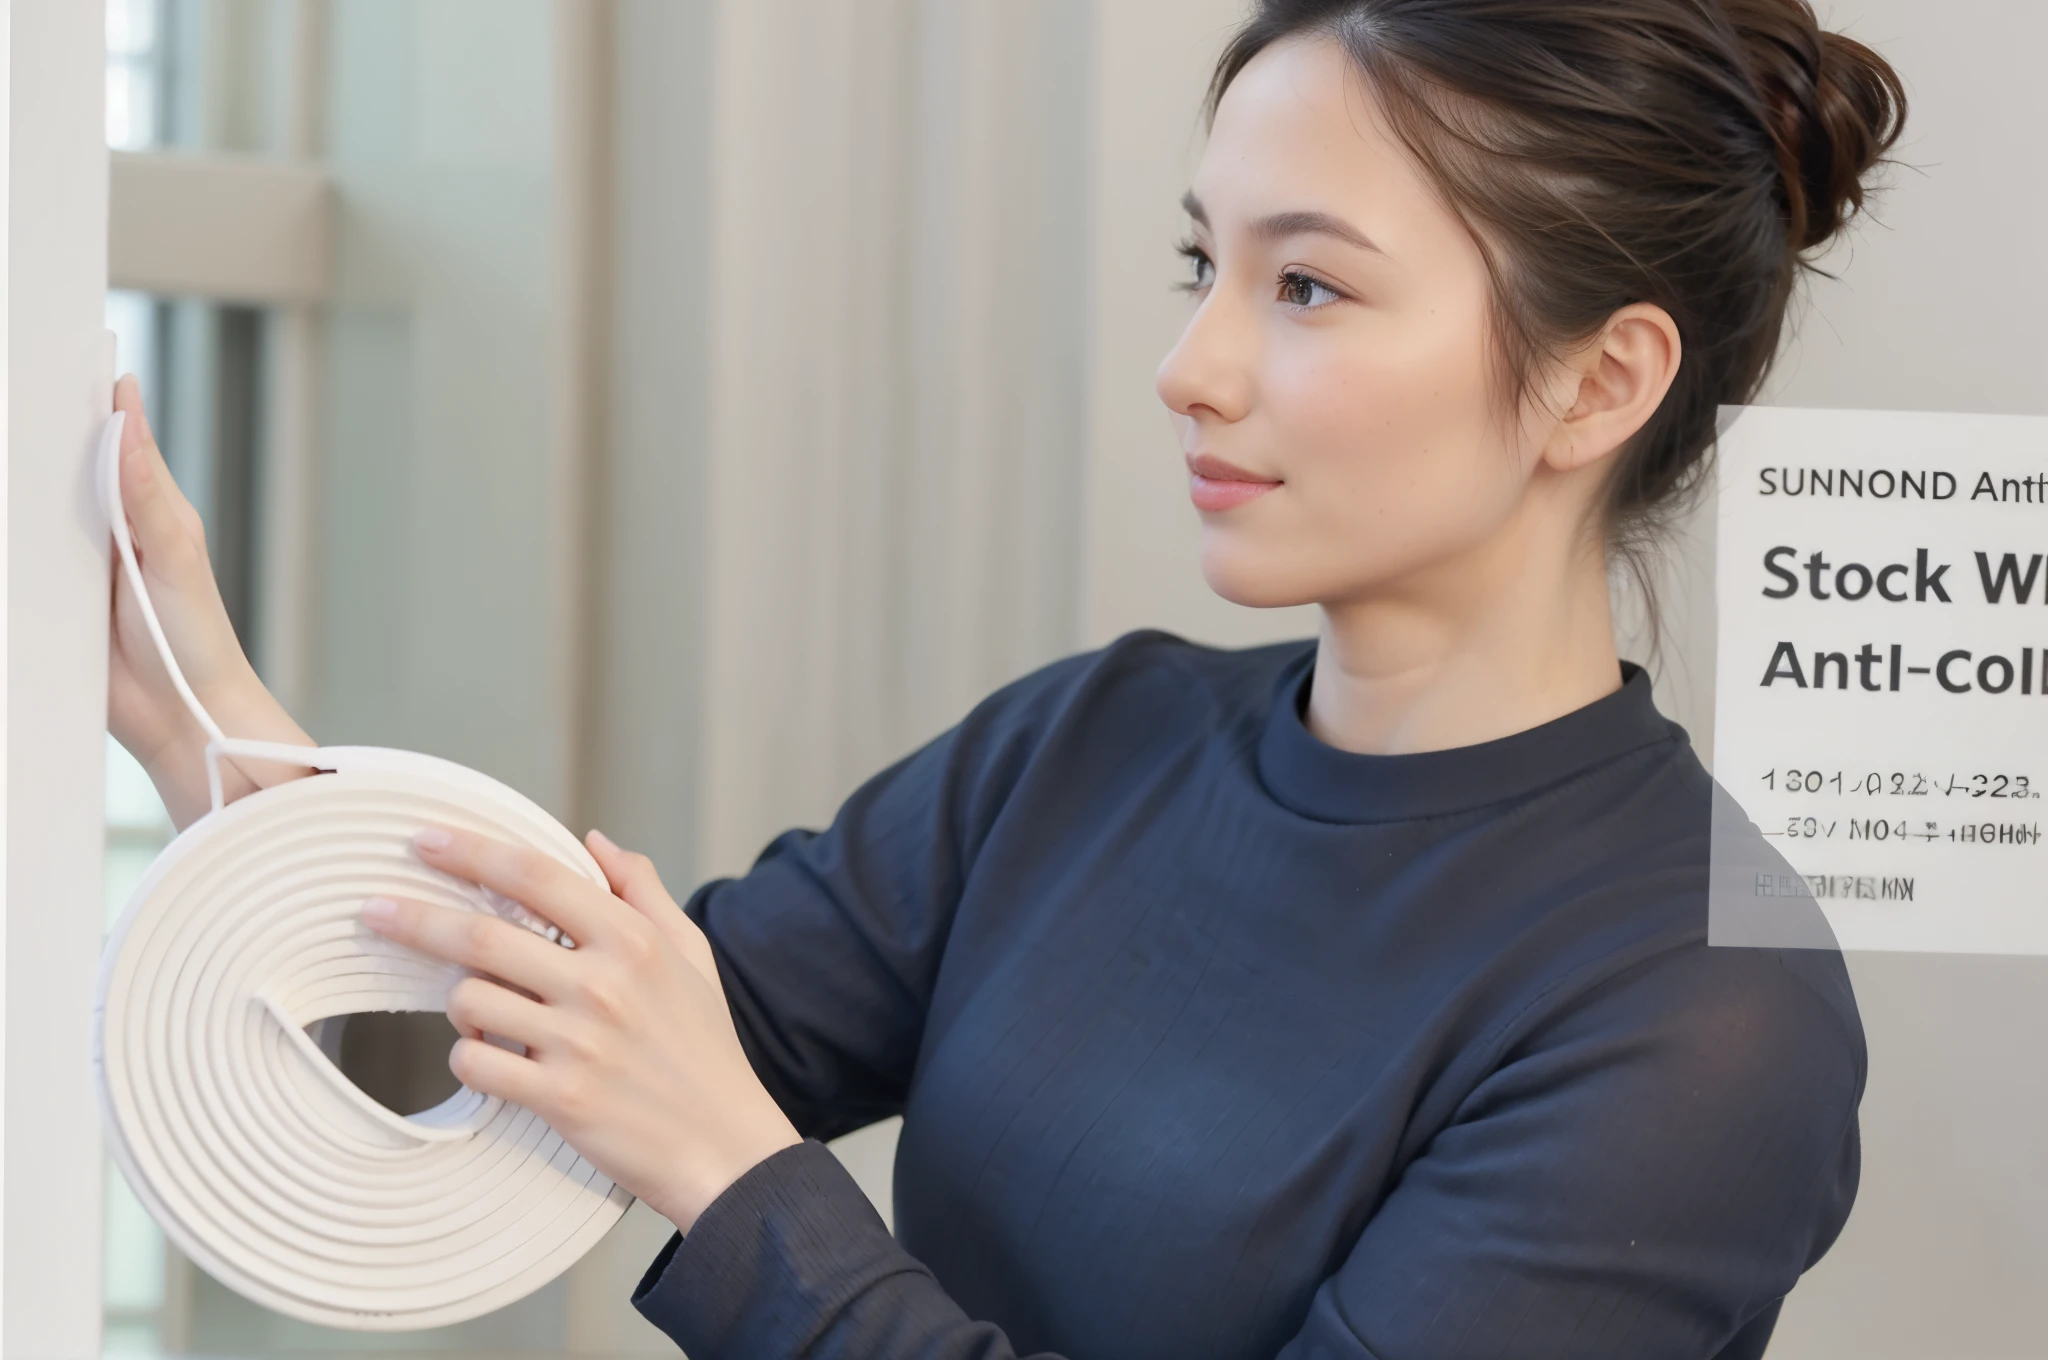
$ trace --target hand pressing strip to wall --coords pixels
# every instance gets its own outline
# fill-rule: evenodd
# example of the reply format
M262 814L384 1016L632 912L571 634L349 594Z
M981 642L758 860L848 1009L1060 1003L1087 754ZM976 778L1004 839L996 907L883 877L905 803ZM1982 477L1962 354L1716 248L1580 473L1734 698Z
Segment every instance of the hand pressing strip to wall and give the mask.
M121 560L162 660L208 743L212 809L169 845L138 885L105 949L97 994L95 1058L112 1151L132 1187L174 1242L209 1273L259 1303L308 1322L358 1330L406 1330L451 1324L511 1303L562 1273L611 1228L632 1200L531 1111L465 1089L422 1114L400 1116L361 1092L310 1040L304 1027L324 1018L374 1011L439 1010L462 970L434 963L365 929L358 918L365 899L388 894L505 917L571 948L568 938L524 907L425 865L413 851L412 836L427 824L453 826L539 849L601 887L604 873L575 837L528 798L474 770L413 752L360 747L295 747L227 738L187 687L153 612L129 536L116 473L123 415L114 415L101 439L100 490ZM223 801L218 763L235 755L295 762L324 772Z

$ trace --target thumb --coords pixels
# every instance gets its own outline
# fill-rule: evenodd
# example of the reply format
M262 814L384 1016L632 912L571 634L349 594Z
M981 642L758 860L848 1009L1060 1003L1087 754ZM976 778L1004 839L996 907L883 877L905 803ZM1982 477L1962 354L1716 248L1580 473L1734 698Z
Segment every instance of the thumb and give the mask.
M600 831L593 829L585 840L616 895L649 920L708 979L717 984L716 971L707 938L681 910L663 884L655 867L647 855L625 850Z
M146 417L138 384L131 374L116 384L114 408L127 414L119 458L119 476L122 501L138 556L157 572L176 579L204 560L204 536L199 516L176 485L156 443Z

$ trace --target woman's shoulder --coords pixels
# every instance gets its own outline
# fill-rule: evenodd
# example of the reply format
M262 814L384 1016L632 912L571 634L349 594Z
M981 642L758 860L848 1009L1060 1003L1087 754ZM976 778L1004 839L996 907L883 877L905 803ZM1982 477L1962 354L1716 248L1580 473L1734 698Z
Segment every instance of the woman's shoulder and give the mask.
M1713 918L1717 879L1769 865L1791 878L1791 868L1704 768L1687 742L1677 740L1633 754L1600 797L1572 805L1579 820L1561 836L1559 879L1534 902L1557 929L1533 933L1552 942L1542 995L1501 1032L1508 1053L1605 1044L1655 1056L1684 1090L1841 1113L1846 1118L1860 1098L1868 1068L1865 1038L1848 969L1819 905L1809 898L1773 898L1774 928L1733 932Z
M1704 902L1687 890L1679 929L1647 933L1632 947L1588 959L1565 975L1544 1002L1525 1012L1503 1058L1509 1061L1541 1054L1605 1052L1662 1068L1671 1092L1726 1106L1743 1106L1759 1118L1798 1108L1825 1122L1851 1120L1864 1088L1868 1062L1865 1036L1849 973L1838 948L1786 948L1710 943L1703 922ZM1642 903L1648 914L1660 914L1657 903Z

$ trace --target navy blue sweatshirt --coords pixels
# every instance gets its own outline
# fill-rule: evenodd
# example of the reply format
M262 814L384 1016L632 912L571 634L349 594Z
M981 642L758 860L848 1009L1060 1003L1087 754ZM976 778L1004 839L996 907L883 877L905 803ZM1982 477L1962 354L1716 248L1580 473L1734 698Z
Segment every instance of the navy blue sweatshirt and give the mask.
M1075 1360L1709 1359L1761 1356L1781 1299L1841 1230L1856 1188L1864 1042L1842 960L1832 951L1710 948L1704 943L1709 781L1682 729L1656 712L1646 672L1624 661L1620 689L1564 717L1498 740L1417 755L1361 756L1321 744L1303 724L1314 643L1225 652L1146 632L1026 677L853 794L828 830L780 836L744 877L705 884L685 907L712 942L740 1036L762 1080L808 1140L747 1172L653 1262L633 1301L695 1360L1068 1357ZM820 1141L901 1112L893 1237Z

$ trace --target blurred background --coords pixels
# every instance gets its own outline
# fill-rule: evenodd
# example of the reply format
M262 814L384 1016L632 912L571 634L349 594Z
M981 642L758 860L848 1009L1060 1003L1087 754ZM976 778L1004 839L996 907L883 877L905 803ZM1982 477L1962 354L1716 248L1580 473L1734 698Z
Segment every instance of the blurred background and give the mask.
M413 747L472 765L654 857L675 893L741 868L781 828L822 822L851 787L1018 673L1143 625L1233 645L1312 632L1311 615L1234 610L1203 588L1176 447L1150 384L1185 315L1177 201L1200 143L1196 105L1240 0L107 0L111 327L180 481L201 511L231 614L267 682L319 740ZM1854 958L1872 1048L1865 1191L1845 1240L1791 1300L1773 1357L2041 1355L2024 1299L2048 1252L2039 960ZM2048 200L2035 141L2048 101L2023 64L2048 36L2048 14L2028 0L1844 0L1821 9L1902 67L1918 104L1893 191L1815 291L1770 397L1790 404L2043 412L2048 294L2034 242ZM303 1326L241 1301L176 1255L110 1168L104 1243L107 1354L674 1353L625 1301L668 1228L640 1209L565 1278L501 1313L431 1334L372 1338ZM1659 701L1711 750L1711 524L1701 520L1672 544ZM364 1089L406 1114L445 1094L445 1020L355 1017L319 1037ZM108 921L170 831L145 777L108 747ZM893 1128L883 1124L836 1145L886 1214ZM1639 625L1625 623L1624 656L1648 655Z

